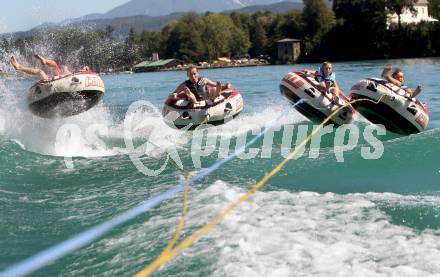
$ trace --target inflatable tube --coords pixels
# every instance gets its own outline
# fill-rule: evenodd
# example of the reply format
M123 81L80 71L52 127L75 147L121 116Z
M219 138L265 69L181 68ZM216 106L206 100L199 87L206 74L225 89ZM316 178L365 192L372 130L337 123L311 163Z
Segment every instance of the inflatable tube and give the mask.
M292 71L283 77L280 83L280 90L287 100L293 104L296 104L301 99L305 101L294 107L299 111L299 112L312 121L316 123L320 123L335 111L347 103L342 99L336 99L331 92L321 90L318 83L314 78L314 77L298 71ZM351 105L348 106L339 111L330 121L330 124L340 125L352 123L355 112Z
M104 84L102 80L96 73L90 72L81 72L61 77L58 79L47 81L39 81L30 88L27 99L28 106L31 112L37 116L45 118L66 117L76 115L88 110L97 104L104 94Z
M233 88L223 88L219 97L212 100L206 100L200 101L198 105L193 105L182 93L176 101L170 98L166 100L162 112L165 121L170 127L181 128L188 126L194 128L202 124L207 124L218 125L226 122L239 114L243 109L243 99L239 91Z
M414 98L411 98L407 92L399 87L382 79L371 78L358 81L351 89L350 92L352 99L368 99L376 102L381 101L377 104L367 101L354 102L353 106L365 117L374 124L381 124L388 130L392 132L405 135L418 133L426 129L429 121L429 114L425 103L420 102Z

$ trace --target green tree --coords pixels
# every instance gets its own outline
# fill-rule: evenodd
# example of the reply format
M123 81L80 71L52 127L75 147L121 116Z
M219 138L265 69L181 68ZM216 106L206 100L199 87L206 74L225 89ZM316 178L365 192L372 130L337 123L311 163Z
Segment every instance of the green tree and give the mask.
M265 28L264 27L262 23L255 14L252 19L253 24L252 25L249 31L250 33L251 48L250 49L249 54L254 57L266 53L266 51L268 44L268 39Z
M173 20L169 22L162 28L162 29L159 34L159 39L161 43L161 46L159 52L160 55L166 57L170 57L168 51L168 42L170 38L171 33L176 27L179 24L177 20Z
M407 9L414 13L415 12L414 5L415 0L386 0L386 6L388 10L392 13L396 13L396 14L398 18L398 28L400 31L401 27L401 16L405 9Z
M431 40L433 52L433 56L439 56L440 54L440 24L436 23L438 24L431 24Z
M233 12L229 15L233 22L236 27L245 32L249 33L249 29L252 24L251 19L251 15L242 13Z
M140 55L143 60L144 60L152 56L153 53L158 52L159 52L162 43L160 34L156 32L151 31L147 30L143 30L140 36L138 44L139 44Z
M333 5L333 9L337 18L338 19L342 20L344 26L352 30L362 32L373 31L375 30L379 32L382 30L386 29L387 15L386 6L384 0L334 0Z
M198 15L194 13L189 13L180 20L178 24L171 25L164 31L169 33L163 36L167 36L166 45L166 50L165 55L169 57L178 58L190 62L198 61L205 56L203 41L201 35L204 29L202 21Z
M207 58L211 60L215 59L222 56L231 56L232 52L231 46L233 42L233 34L237 29L234 24L232 20L229 16L221 14L209 14L203 18L204 27L203 36L203 41L207 51Z
M334 11L330 10L324 0L304 0L304 9L302 15L305 26L305 30L306 34L312 37L317 36L322 36L334 27L336 23Z
M126 39L125 44L126 62L131 66L136 63L140 62L140 58L138 50L136 41L137 36L135 31L133 27L130 27L128 36Z
M134 47L136 40L136 35L135 31L133 27L132 26L129 30L129 32L128 36L126 40L126 43L128 47Z
M112 35L115 29L113 26L109 25L107 26L106 27L105 32L105 36L109 38L112 38Z
M302 16L304 22L305 40L305 53L310 52L320 43L323 38L329 31L333 29L336 24L335 13L330 9L329 9L324 0L304 0L304 7L303 11Z
M248 33L239 29L240 28L236 28L236 30L232 32L231 43L230 48L231 52L231 56L243 55L248 53L251 44L250 42Z
M304 33L304 25L302 15L297 11L294 10L282 15L280 15L280 20L277 27L278 28L277 33L279 34L280 38L282 37L299 38L303 37Z
M384 0L334 0L333 5L333 9L337 19L340 23L326 37L326 42L320 50L332 52L327 58L343 60L386 58L388 51L387 49L388 45L387 24L387 13Z
M440 19L440 0L429 0L429 7L428 5L429 11L429 15L437 19Z

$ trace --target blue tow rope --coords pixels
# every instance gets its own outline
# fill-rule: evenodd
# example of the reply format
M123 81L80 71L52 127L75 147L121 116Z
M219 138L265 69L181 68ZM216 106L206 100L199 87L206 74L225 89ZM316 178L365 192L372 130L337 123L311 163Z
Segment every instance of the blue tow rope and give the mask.
M241 148L237 149L225 159L218 161L209 167L201 170L198 174L188 180L183 181L164 192L150 199L143 201L138 205L114 218L107 221L80 233L67 240L38 253L0 272L0 277L7 277L24 276L31 273L60 258L65 256L99 238L116 227L124 223L153 208L182 190L185 186L193 183L207 176L215 171L227 162L233 159L250 147L284 116L284 111L275 120L271 121L267 127L255 137ZM305 101L301 99L294 106L301 104Z

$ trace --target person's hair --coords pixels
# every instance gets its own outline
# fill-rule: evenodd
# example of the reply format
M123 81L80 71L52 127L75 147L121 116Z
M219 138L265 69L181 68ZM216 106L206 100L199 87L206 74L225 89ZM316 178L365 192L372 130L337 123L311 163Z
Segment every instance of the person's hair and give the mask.
M393 71L392 76L394 78L396 78L397 74L402 73L400 72L404 73L403 72L400 68L397 68Z
M325 66L329 65L332 65L332 63L328 61L325 61L323 62L321 68L322 66L322 70Z
M197 71L197 67L195 65L191 64L189 65L188 66L187 71L187 75L189 75L189 73L190 73L192 69L196 69Z
M324 70L324 68L328 65L332 65L332 63L328 61L324 61L319 69L320 72L317 72L317 74L320 74L325 75Z

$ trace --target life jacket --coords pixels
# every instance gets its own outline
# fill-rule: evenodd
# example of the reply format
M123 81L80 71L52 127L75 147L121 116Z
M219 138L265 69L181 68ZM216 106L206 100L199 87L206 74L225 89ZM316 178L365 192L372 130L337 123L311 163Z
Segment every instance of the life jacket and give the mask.
M185 81L185 84L189 89L195 96L198 102L199 101L205 100L209 98L209 93L208 88L206 84L206 81L204 77L200 77L197 82L198 83L194 83L189 80Z
M336 81L336 76L334 72L331 74L327 76L324 73L321 67L320 66L317 72L318 72L316 76L317 80L321 83L321 82L325 82L328 87L334 86L334 82Z

